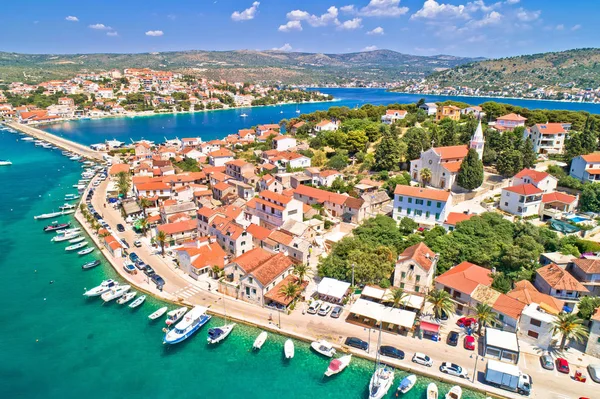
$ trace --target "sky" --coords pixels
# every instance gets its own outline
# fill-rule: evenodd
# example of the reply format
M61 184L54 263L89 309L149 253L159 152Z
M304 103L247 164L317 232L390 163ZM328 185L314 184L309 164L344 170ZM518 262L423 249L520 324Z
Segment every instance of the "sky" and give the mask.
M480 56L492 58L586 47L598 47L600 28L595 18L600 12L600 1L593 0L449 0L134 0L21 0L1 2L0 51L27 53L132 53L186 50L272 50L326 53L343 53L381 49L387 49L409 54L424 55L447 54L461 56Z

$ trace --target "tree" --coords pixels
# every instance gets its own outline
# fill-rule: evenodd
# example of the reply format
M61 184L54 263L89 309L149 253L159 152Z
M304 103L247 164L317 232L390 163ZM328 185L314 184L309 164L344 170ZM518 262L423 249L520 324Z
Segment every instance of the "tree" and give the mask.
M213 277L218 279L223 274L223 270L217 265L213 265L211 269L211 271L213 275Z
M564 255L572 255L578 258L582 255L581 254L579 250L575 245L570 244L566 244L562 246L561 246L559 252Z
M581 143L582 147L586 154L593 152L597 149L597 137L594 131L594 125L595 123L593 119L590 119L590 115L588 115L585 124L584 128L581 134Z
M523 156L519 150L509 149L502 152L498 158L496 168L501 175L505 177L511 177L523 169Z
M384 299L389 302L392 303L392 307L399 308L404 305L404 301L408 294L404 292L403 288L395 287L393 287L388 293L387 297Z
M326 155L324 151L320 150L315 150L314 153L313 157L311 159L311 165L315 167L320 167L324 165L326 160Z
M432 306L434 314L438 319L442 318L443 314L450 315L455 314L455 303L448 292L443 290L432 290L427 294L426 299Z
M560 313L553 322L553 334L559 334L562 336L560 346L560 351L564 350L566 343L568 339L573 339L581 344L589 334L587 329L583 324L584 321L575 314L571 313Z
M589 184L585 184L579 201L579 206L582 211L587 212L600 212L600 184L593 183Z
M510 278L508 277L503 273L496 273L493 277L492 288L493 288L503 293L506 293L512 289L512 282Z
M403 247L403 240L402 233L398 228L395 221L391 218L383 215L379 215L375 217L365 220L362 225L358 226L353 232L354 236L360 239L362 243L364 243L372 247L383 245L392 248L397 252ZM407 219L413 223L416 223L410 219Z
M346 145L349 152L354 153L364 150L369 140L367 136L363 130L353 130L347 133Z
M146 236L149 223L147 218L145 217L144 217L138 222L140 223L140 227L144 236Z
M302 263L303 264L299 264L295 265L293 270L294 274L298 277L298 281L299 281L301 285L304 281L306 277L308 277L312 274L312 270L306 264Z
M402 138L402 140L406 145L406 156L409 161L420 158L421 152L426 150L431 147L431 143L430 138L426 130L422 128L413 127L408 129Z
M374 168L377 170L386 170L390 171L397 170L406 152L406 144L398 140L397 136L393 133L386 133L381 140L381 142L376 146L375 155L375 161Z
M537 157L536 153L534 152L532 140L528 137L523 143L521 149L523 161L523 168L532 168Z
M152 204L152 203L149 199L145 197L141 197L139 200L139 205L142 209L145 218L146 214L146 208L150 207Z
M408 235L414 232L418 227L418 223L408 217L403 217L405 218L402 218L399 224L399 230L402 234L407 235Z
M330 158L328 162L327 161L327 166L331 168L339 171L342 170L348 166L348 157L340 153L339 153Z
M167 237L165 232L161 230L157 233L156 240L159 244L161 248L161 255L163 255L164 257L165 251L165 244L167 240Z
M430 169L428 168L422 168L420 172L420 176L423 186L427 185L431 180L432 176L432 173Z
M464 159L460 167L457 177L457 184L461 187L468 190L472 190L481 186L484 178L483 167L483 163L479 158L478 154L475 149L469 149L467 156Z
M288 284L282 286L280 289L279 293L283 295L287 299L295 299L299 294L301 289L299 285L293 282L289 282Z
M474 309L475 311L475 317L478 321L478 335L482 335L481 334L482 327L486 327L489 324L493 324L496 320L496 313L494 313L492 307L485 303L478 303Z
M578 317L579 317L585 320L590 320L592 315L594 315L596 309L600 307L600 297L594 296L587 296L581 298L578 304Z
M127 173L122 171L117 174L117 186L119 194L120 195L124 198L126 198L128 193L131 186L131 182Z

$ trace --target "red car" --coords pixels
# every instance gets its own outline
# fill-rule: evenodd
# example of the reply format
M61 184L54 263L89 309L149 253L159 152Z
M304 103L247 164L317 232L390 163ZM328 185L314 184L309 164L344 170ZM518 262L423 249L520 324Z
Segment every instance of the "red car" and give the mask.
M457 325L460 327L469 327L474 326L477 322L477 320L473 318L463 317L457 321Z
M566 359L562 358L557 358L556 361L557 370L562 373L569 374L570 371L568 362Z
M468 350L475 350L475 339L473 336L467 335L464 339L464 348Z

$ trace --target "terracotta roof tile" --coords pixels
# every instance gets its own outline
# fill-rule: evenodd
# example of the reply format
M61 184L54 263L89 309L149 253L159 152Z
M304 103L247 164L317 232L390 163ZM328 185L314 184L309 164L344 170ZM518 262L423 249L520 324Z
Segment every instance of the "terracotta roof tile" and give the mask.
M447 202L450 196L450 193L446 191L433 189L410 186L402 185L397 185L394 194L398 195L428 199Z
M573 259L573 263L586 274L600 274L600 259Z
M460 222L467 220L477 215L473 214L467 214L455 212L450 212L447 216L445 223L446 224L454 226Z
M413 260L423 269L428 272L430 270L436 255L428 246L421 242L407 248L399 255L398 262L403 262L409 260Z
M487 286L490 286L493 280L490 275L491 271L480 266L465 261L454 267L436 278L435 281L443 285L457 290L468 295L480 284Z
M522 280L514 284L515 288L506 294L510 297L517 300L526 305L533 303L541 304L545 304L553 308L558 312L562 311L564 304L564 302L549 295L541 293L527 280Z
M467 156L468 151L468 147L465 145L458 145L456 146L436 147L432 149L438 154L439 154L442 160L447 159L459 158L461 159Z
M582 158L587 162L600 162L600 152L596 153L593 153L585 155L581 155Z
M588 292L586 288L569 273L555 264L551 264L536 270L536 279L539 278L543 279L550 287L554 289L571 291Z
M559 192L551 192L553 193L543 194L542 197L542 203L559 202L569 204L574 203L572 202L576 201L577 197L567 194Z
M502 190L504 190L518 194L523 195L527 195L525 196L539 194L543 193L543 191L532 184L528 183L529 184L524 184L513 186L507 187Z

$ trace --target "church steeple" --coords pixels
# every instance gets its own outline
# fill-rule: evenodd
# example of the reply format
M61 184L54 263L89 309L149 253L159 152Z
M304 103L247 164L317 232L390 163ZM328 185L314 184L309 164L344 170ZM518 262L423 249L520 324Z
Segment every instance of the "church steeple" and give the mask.
M478 125L472 138L470 142L470 147L471 149L475 149L479 156L480 161L481 160L483 156L485 141L483 134L481 120L479 117L479 120Z

